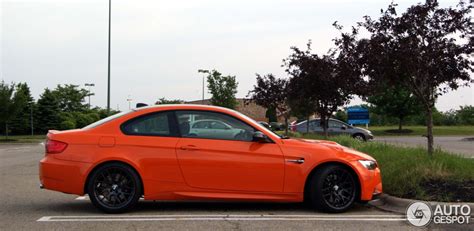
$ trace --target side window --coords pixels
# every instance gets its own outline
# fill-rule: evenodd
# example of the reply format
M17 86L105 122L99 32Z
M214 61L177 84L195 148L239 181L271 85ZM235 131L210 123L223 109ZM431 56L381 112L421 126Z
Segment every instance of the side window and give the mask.
M173 135L170 129L170 115L173 115L168 112L163 112L159 113L155 113L135 118L124 123L121 127L124 134L131 135L157 136L171 136Z
M338 122L330 120L328 123L328 127L331 128L341 128L342 126L342 124Z
M224 123L217 121L215 121L211 123L211 128L214 129L218 129L222 130L227 129L227 127Z
M209 129L210 127L208 122L206 121L202 121L194 123L192 128L197 129Z
M202 111L176 111L180 131L182 137L228 140L247 141L252 141L255 129L249 125L231 116L219 113ZM200 129L202 124L206 123L207 129Z
M311 120L309 124L309 126L313 128L320 127L320 121L318 120Z

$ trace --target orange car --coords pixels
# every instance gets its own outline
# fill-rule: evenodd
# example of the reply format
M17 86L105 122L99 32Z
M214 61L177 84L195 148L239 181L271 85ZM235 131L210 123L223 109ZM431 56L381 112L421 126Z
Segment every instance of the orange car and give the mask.
M80 129L63 131L49 131L45 145L46 149L45 157L40 161L40 183L42 188L78 195L88 194L93 204L103 211L110 213L124 212L134 207L142 196L147 200L211 200L296 202L309 201L315 208L329 212L341 212L350 208L355 201L367 201L382 192L380 171L375 160L370 156L329 141L295 139L291 139L277 135L246 116L235 111L219 107L181 104L145 107L117 114Z

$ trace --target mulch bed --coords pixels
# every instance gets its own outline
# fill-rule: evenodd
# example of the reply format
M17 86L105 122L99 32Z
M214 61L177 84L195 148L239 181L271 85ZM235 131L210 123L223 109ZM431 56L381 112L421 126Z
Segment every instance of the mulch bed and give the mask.
M426 181L425 181L420 185L425 191L427 195L432 195L433 199L437 201L444 197L448 196L451 202L474 202L474 180L463 181L461 182L457 181L435 180L431 179Z

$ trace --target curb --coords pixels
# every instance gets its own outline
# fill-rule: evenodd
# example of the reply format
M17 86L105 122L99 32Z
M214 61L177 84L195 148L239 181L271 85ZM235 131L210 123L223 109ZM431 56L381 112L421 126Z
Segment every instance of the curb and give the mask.
M474 211L474 203L462 202L446 202L428 201L409 199L395 197L387 194L382 194L376 199L369 202L370 205L382 210L406 215L406 212L409 205L415 202L423 202L428 204L432 206L439 205L448 205L463 204L467 204L471 209L471 211Z

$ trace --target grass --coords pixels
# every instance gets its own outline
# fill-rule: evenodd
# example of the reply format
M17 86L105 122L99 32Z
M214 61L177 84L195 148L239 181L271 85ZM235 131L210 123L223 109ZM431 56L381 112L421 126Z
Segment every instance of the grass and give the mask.
M35 135L31 136L31 135L18 135L13 136L9 136L7 141L5 138L5 136L1 137L0 138L0 143L37 143L42 141L47 137L44 135Z
M426 150L422 148L401 147L383 143L373 142L361 142L347 136L329 137L329 139L343 145L368 154L375 158L381 168L384 192L399 197L423 200L444 201L474 201L473 189L474 185L474 159L470 159L464 158L458 155L446 152L439 149L435 151L433 157L429 157ZM303 135L294 133L290 136L318 139L322 136L314 135L301 136Z
M426 126L403 126L403 129L408 129L413 132L400 134L398 133L392 133L388 130L397 130L399 126L369 126L369 131L370 129L375 136L387 136L400 135L404 136L407 135L420 136L426 134ZM470 125L464 126L434 126L433 130L434 136L448 136L453 135L474 136L474 126Z

